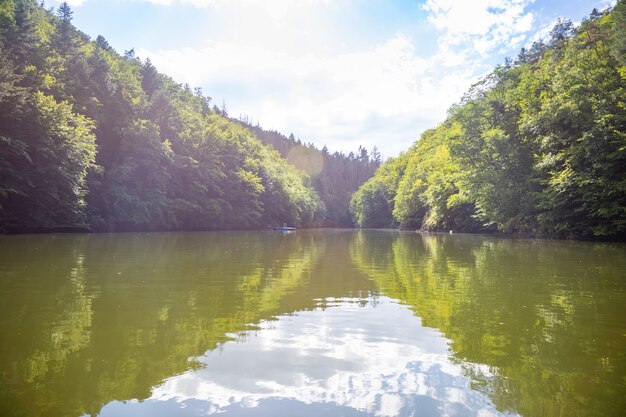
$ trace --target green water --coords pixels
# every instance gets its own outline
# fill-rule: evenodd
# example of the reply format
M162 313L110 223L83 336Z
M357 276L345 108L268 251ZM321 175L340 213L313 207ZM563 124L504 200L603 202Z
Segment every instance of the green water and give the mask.
M387 231L331 231L263 232L0 236L0 416L159 416L312 416L622 416L626 407L626 246L622 244L518 240L456 235L425 235Z

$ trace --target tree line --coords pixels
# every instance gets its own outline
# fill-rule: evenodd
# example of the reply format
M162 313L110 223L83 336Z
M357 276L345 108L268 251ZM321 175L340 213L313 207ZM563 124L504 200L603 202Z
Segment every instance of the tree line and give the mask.
M46 10L34 0L5 0L0 3L0 183L0 232L68 230L119 231L126 230L198 230L260 228L276 224L315 225L334 215L332 202L326 206L315 189L310 175L286 161L276 150L261 141L249 127L227 116L225 108L220 110L201 89L179 84L159 72L149 60L141 61L131 49L120 56L101 35L93 40L72 25L73 10L64 2L58 9Z
M279 152L281 156L296 167L305 171L311 176L313 188L317 191L327 210L321 225L337 227L353 227L353 222L349 207L352 196L364 182L373 176L375 171L382 164L382 156L375 145L371 151L359 145L358 151L346 154L338 151L331 153L325 145L321 150L312 144L303 142L292 134L287 136L275 131L268 131L256 126L247 125L257 136L264 143L271 146Z
M567 20L558 20L547 41L537 41L529 49L522 49L515 60L507 59L468 91L461 101L450 109L448 118L436 128L426 131L409 150L384 164L353 196L350 207L356 225L363 227L397 227L429 230L482 231L498 231L515 235L566 238L599 238L622 239L626 238L626 1L620 0L613 8L600 12L596 9L577 27Z

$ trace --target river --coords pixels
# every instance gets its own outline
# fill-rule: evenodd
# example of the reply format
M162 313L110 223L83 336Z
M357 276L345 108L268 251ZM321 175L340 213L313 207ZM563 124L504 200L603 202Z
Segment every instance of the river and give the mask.
M626 407L626 244L504 239L483 236L430 234L375 230L306 230L293 233L249 232L89 234L0 236L0 416L31 417L129 416L182 417L206 415L287 417L352 416L621 416Z

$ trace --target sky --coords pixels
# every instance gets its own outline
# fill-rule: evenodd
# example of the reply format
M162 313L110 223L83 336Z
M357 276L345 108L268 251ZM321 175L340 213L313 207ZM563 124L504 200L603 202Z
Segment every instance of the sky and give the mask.
M410 147L426 129L435 127L445 119L449 107L459 101L464 92L508 56L514 58L521 48L546 35L559 17L579 22L595 7L601 10L612 4L612 0L69 0L74 12L73 24L93 38L101 34L120 53L132 49L141 60L149 58L158 69L178 82L201 88L220 109L224 104L231 117L244 118L269 130L276 130L286 135L293 134L304 142L347 153L363 146L370 150L375 146L386 157L394 156ZM62 1L46 0L46 7L56 7Z

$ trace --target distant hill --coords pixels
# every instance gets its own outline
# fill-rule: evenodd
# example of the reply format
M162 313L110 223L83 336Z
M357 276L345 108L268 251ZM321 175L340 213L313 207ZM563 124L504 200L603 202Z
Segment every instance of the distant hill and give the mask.
M322 224L328 226L353 226L352 218L349 211L350 199L360 186L372 176L381 163L381 156L376 147L370 152L360 146L356 154L351 152L347 155L339 152L329 153L326 147L319 149L312 145L304 143L292 135L288 137L276 131L267 131L257 126L248 126L263 143L270 145L275 149L290 163L309 174L312 180L312 184L325 205L327 212Z

